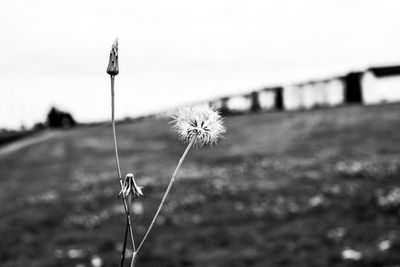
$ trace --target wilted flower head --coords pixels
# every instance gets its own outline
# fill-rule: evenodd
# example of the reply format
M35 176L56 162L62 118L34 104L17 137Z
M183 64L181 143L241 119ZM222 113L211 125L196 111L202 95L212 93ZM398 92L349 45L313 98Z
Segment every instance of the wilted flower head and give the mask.
M138 198L139 196L143 196L142 190L141 190L143 187L138 186L135 181L134 176L132 173L128 173L125 177L123 184L122 190L120 192L118 196L122 195L122 196L126 198L130 193Z
M177 131L181 140L185 142L190 142L192 138L196 138L194 144L199 147L209 144L217 143L223 133L225 133L225 128L223 125L222 119L218 111L214 108L207 105L200 105L192 107L186 107L179 109L179 110L176 116L173 116L174 120L173 122L174 124L173 128Z
M118 40L117 38L112 46L110 53L109 63L107 69L107 73L110 75L114 76L118 74L119 73L118 54Z

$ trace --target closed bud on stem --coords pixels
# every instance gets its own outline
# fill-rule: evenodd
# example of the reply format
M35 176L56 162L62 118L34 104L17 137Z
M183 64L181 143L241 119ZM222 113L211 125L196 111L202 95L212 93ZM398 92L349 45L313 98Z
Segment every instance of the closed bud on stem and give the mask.
M119 73L118 54L118 40L117 38L112 46L110 53L109 63L107 69L107 73L112 76L114 76L118 74Z

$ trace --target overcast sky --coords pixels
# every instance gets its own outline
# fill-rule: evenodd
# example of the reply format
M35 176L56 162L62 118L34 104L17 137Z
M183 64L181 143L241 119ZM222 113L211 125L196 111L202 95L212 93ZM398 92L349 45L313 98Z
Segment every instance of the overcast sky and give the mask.
M109 119L110 107L109 76L105 73L110 49L115 37L119 37L120 72L116 81L117 118L160 111L181 104L259 89L265 86L288 83L338 74L372 65L400 63L400 21L398 0L373 1L363 0L311 0L307 1L263 0L256 1L220 0L204 0L200 1L182 0L113 1L95 0L90 1L76 0L60 1L48 0L15 0L3 2L0 11L0 91L0 127L18 127L22 124L29 126L38 121L43 121L47 112L52 105L71 112L76 119L83 122Z

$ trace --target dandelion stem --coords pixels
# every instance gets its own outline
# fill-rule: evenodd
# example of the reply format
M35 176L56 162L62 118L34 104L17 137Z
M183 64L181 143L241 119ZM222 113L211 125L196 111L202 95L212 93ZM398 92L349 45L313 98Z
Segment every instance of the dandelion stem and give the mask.
M134 267L136 263L136 258L137 252L133 252L131 263L130 267Z
M168 194L176 178L176 174L177 174L186 156L197 137L198 136L194 136L188 145L182 156L179 161L177 166L171 178L167 188L162 199L156 212L151 223L150 224L141 242L138 247L136 252L138 253L139 251L143 245L155 222L162 208Z
M118 177L120 184L122 190L123 185L120 166L119 159L117 141L116 133L115 118L115 102L114 97L115 99L114 84L115 77L114 75L110 75L111 79L111 115L112 125L115 153L117 172ZM127 203L126 198L123 197L123 200L124 208L127 218L127 226L129 230L134 252L136 250L135 245L133 233L131 220L130 213L130 208ZM121 256L121 265L122 267L125 256L126 249L127 231L125 231L124 240L123 250L122 253L124 255L123 259Z
M112 105L111 109L112 113L111 112L112 119L111 117L112 122L113 138L114 142L115 154L117 168L117 172L120 183L122 184L122 180L120 166L118 152L117 139L116 134L115 117L114 112L115 114L115 102L114 98L115 98L114 88L114 84L115 76L111 75L111 91Z
M129 225L129 228L132 230L130 231L132 243L134 253L135 251L136 253L136 248L134 239L133 235L131 219L131 214L130 214L132 203L132 196L129 196L128 209L127 217L127 221Z
M127 218L126 224L124 237L123 246L122 250L121 255L120 267L123 267L123 265L125 258L126 247L127 239L129 228L128 220Z

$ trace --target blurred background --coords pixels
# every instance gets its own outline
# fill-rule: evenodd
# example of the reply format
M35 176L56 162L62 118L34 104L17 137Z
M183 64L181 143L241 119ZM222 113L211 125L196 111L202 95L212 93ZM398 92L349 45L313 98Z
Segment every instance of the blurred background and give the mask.
M169 127L169 116L178 106L202 102L219 107L228 131L218 146L192 150L184 163L164 209L138 258L138 266L400 266L400 188L398 181L400 170L400 36L395 31L400 26L399 1L356 0L346 1L229 1L225 0L196 2L179 0L161 1L16 1L4 2L0 11L0 47L3 51L0 65L0 266L116 266L119 262L125 224L123 205L117 198L119 187L116 175L110 117L110 81L106 71L110 49L115 37L119 38L120 73L116 78L116 109L118 141L123 175L133 171L146 196L133 204L135 234L139 242L154 213L172 173L185 147ZM127 260L132 256L132 250L127 251Z

